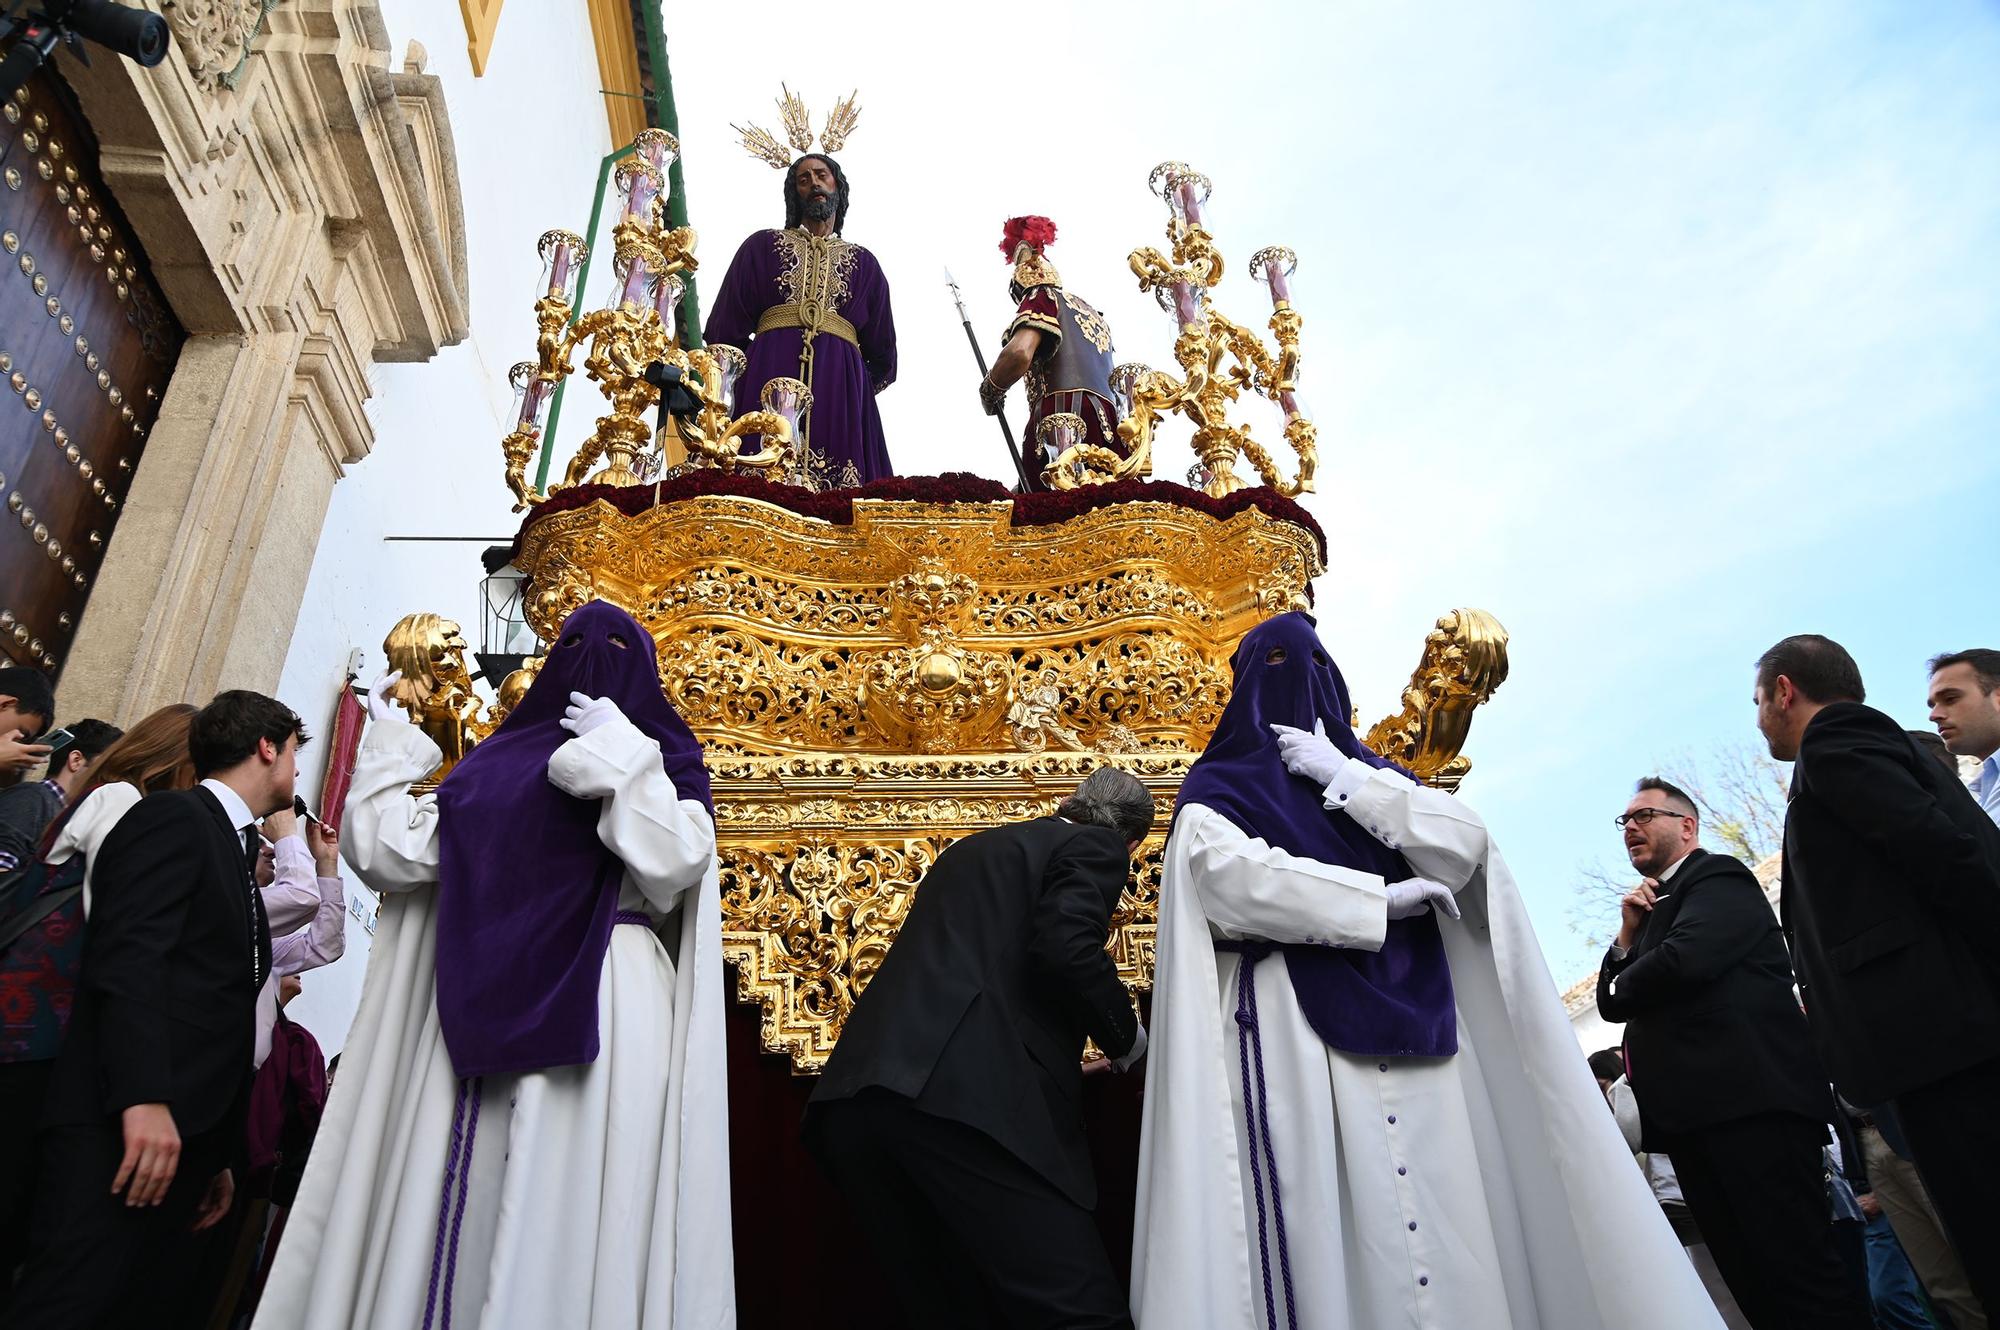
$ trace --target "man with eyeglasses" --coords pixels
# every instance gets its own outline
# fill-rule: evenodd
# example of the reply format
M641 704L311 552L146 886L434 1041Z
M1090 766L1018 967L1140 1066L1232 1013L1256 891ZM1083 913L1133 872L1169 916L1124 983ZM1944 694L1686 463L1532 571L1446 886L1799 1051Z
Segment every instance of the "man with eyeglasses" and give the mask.
M1644 880L1623 898L1620 934L1604 958L1596 994L1605 1020L1624 1023L1627 1077L1639 1106L1643 1147L1670 1157L1689 1211L1742 1312L1755 1327L1870 1327L1864 1289L1836 1246L1821 1158L1833 1104L1792 987L1793 975L1779 924L1752 871L1739 860L1699 848L1699 810L1686 793L1658 776L1641 780L1627 810L1616 819L1629 860Z

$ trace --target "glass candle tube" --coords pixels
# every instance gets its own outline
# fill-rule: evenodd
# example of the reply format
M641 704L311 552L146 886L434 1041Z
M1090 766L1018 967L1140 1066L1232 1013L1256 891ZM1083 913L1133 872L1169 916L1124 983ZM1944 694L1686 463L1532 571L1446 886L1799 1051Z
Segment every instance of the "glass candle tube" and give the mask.
M1288 278L1296 272L1297 260L1294 251L1282 246L1272 246L1255 252L1250 261L1250 273L1253 278L1264 282L1268 287L1274 307L1291 304L1292 295Z
M652 272L643 260L635 256L621 255L614 259L614 272L619 282L619 303L643 310L651 305L649 288L652 284Z
M1156 301L1163 310L1173 316L1179 329L1183 330L1202 320L1205 313L1206 290L1191 283L1178 281L1155 288Z
M655 278L652 285L653 308L661 320L670 340L675 339L676 315L684 289L682 279L676 274Z
M764 409L774 412L786 421L795 445L799 435L799 422L811 400L810 389L799 379L780 376L769 380L762 389L761 404Z
M1128 417L1134 414L1136 409L1136 385L1144 375L1151 372L1149 367L1142 363L1130 362L1114 367L1109 382L1122 417Z
M518 430L539 433L542 423L542 412L548 400L548 382L539 376L539 366L534 362L523 361L514 365L509 371L509 381L513 389Z
M726 405L733 403L735 387L747 367L747 356L739 349L729 344L708 344L706 350L716 365L720 382L720 400Z
M678 141L669 131L657 128L650 128L641 131L633 140L634 156L650 165L664 177L678 156Z
M566 304L574 304L578 272L588 252L588 247L579 235L566 230L554 229L543 234L538 244L542 265L537 299L547 298L559 300Z
M622 160L614 170L614 179L625 200L623 215L624 219L647 225L651 225L653 204L664 189L664 174L644 159L635 156Z

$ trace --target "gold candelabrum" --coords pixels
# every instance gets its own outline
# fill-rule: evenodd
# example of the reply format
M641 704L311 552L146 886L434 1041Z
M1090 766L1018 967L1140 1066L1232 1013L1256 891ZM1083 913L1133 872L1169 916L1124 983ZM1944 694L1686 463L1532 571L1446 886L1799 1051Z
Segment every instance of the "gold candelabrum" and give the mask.
M1178 323L1174 354L1183 378L1136 363L1116 369L1112 385L1123 411L1117 430L1127 456L1079 441L1059 454L1044 476L1055 488L1068 488L1149 473L1152 438L1158 421L1178 413L1194 425L1193 446L1200 460L1195 479L1210 496L1222 497L1249 483L1235 471L1238 456L1247 457L1264 483L1287 497L1312 491L1317 458L1316 431L1296 397L1302 318L1291 302L1289 279L1296 269L1296 254L1282 246L1260 249L1250 260L1250 276L1266 284L1274 308L1268 325L1278 347L1273 353L1255 333L1213 309L1208 295L1225 273L1224 259L1204 223L1202 209L1212 189L1209 179L1180 162L1164 162L1153 170L1148 185L1167 204L1169 253L1148 246L1132 251L1128 262L1143 291L1151 291ZM1276 403L1283 414L1283 434L1299 459L1296 472L1289 480L1246 425L1231 422L1228 408L1247 389Z
M684 348L674 318L684 286L683 274L697 270L695 229L666 226L667 174L679 147L666 130L646 129L613 174L624 205L613 231L613 269L619 285L611 305L577 315L578 279L589 250L583 238L567 230L550 230L538 242L543 265L535 303L537 360L518 363L509 374L516 394L516 425L503 441L507 482L519 511L548 497L527 480L527 469L542 448L543 415L557 385L573 373L572 355L587 344L584 369L612 406L568 464L561 484L550 486L549 493L580 484L636 485L650 478L640 472L650 451L652 465L677 464L763 470L788 459L794 423L778 412L764 408L731 418L735 384L747 362L740 349L724 346ZM663 385L676 386L672 414L656 440L645 414L659 404ZM741 451L749 436L762 436L756 452Z

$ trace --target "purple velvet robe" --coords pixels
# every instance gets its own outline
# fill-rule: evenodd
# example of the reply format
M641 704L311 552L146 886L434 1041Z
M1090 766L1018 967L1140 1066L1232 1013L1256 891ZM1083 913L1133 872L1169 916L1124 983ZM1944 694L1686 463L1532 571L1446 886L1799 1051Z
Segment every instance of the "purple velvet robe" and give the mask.
M703 334L706 342L732 345L746 352L749 367L736 386L734 409L737 416L759 408L763 386L775 376L806 380L813 396L805 431L808 445L826 460L829 475L837 480L851 462L863 484L894 475L874 396L896 378L896 347L889 288L878 262L868 250L834 236L825 263L813 263L803 230L753 232L739 248L717 290ZM802 367L803 331L795 326L756 332L761 315L774 307L803 300L820 291L827 307L853 326L860 346L824 329L814 339L810 374Z
M1326 652L1310 616L1291 611L1266 621L1245 635L1232 659L1234 689L1212 738L1181 786L1177 807L1197 803L1224 816L1246 834L1293 855L1376 874L1391 883L1415 876L1404 857L1358 827L1346 811L1328 811L1315 784L1286 770L1270 728L1273 723L1309 730L1320 720L1336 749L1373 766L1401 770L1366 747L1348 724L1353 708L1343 676ZM1303 944L1281 945L1295 994L1311 1028L1332 1048L1361 1055L1447 1056L1457 1050L1455 998L1435 911L1387 923L1384 945L1376 952Z

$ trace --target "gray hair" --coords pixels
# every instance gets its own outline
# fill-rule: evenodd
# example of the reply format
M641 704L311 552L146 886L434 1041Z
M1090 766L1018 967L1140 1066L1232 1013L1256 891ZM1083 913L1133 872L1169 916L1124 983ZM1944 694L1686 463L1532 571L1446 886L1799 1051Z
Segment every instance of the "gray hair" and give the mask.
M1154 802L1150 793L1138 779L1112 766L1103 766L1092 772L1056 810L1056 815L1073 822L1103 826L1115 831L1128 843L1142 840L1151 830L1155 815Z

